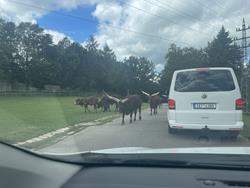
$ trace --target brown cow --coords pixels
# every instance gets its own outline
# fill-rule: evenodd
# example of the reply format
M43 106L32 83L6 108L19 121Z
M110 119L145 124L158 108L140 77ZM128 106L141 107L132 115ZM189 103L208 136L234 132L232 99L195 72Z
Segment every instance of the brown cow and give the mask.
M152 116L152 113L157 114L157 109L160 104L160 99L161 101L159 94L159 92L152 94L151 95L143 91L141 92L146 95L146 97L147 95L149 100L151 113L150 113Z
M106 96L111 99L117 102L118 104L119 112L122 113L122 124L124 124L124 119L125 115L130 115L130 123L132 123L132 117L134 112L134 121L136 121L137 110L139 110L139 120L141 120L141 111L142 101L140 97L141 96L135 95L130 95L123 99L122 100L112 96L109 96L106 92L105 94Z
M94 96L89 96L91 97L83 98L77 98L75 101L75 105L80 105L80 106L85 108L85 113L88 109L89 112L88 106L91 105L89 106L94 106L95 111L97 111L98 98Z

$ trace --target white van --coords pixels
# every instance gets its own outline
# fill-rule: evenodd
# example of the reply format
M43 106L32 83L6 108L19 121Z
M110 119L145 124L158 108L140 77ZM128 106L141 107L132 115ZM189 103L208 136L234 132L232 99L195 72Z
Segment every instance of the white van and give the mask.
M230 68L215 68L201 68L181 70L175 71L173 75L169 93L168 108L168 114L169 132L172 133L176 131L176 129L193 129L200 130L198 129L212 130L225 131L231 135L238 136L239 131L243 129L242 112L244 101L241 97L240 89L234 71Z

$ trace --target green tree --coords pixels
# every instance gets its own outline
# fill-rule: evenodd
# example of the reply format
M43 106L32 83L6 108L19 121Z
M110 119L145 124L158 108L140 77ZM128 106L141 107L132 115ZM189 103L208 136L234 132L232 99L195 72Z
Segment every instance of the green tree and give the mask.
M130 93L137 93L141 90L145 90L149 92L152 92L152 88L150 87L153 83L156 84L155 81L156 74L155 73L155 67L153 63L147 59L143 57L137 58L139 57L131 56L130 57L124 60L124 63L126 68L124 68L124 75L125 79L124 79L126 88L129 89Z
M79 43L71 41L66 37L57 44L53 44L51 35L46 34L42 28L35 24L29 23L21 23L17 25L11 22L6 22L0 19L0 79L12 83L17 82L24 83L28 89L31 86L42 89L47 84L60 85L63 89L78 90L82 91L95 90L99 91L103 90L111 91L122 94L126 94L128 89L132 93L136 93L141 89L146 90L150 92L158 89L158 76L154 70L154 64L146 58L140 57L135 57L131 56L123 61L118 61L112 49L107 44L101 49L95 38L91 36L84 47Z
M102 89L114 91L116 89L117 85L120 75L116 73L118 73L118 66L119 62L117 62L116 56L112 49L106 44L101 52L101 65L103 70L102 74L103 76Z
M16 54L17 56L17 51L15 43L16 31L16 27L14 23L10 22L4 22L6 21L0 19L0 60L1 78L3 79L11 84L13 84L17 78L17 76L19 73L19 66L15 60Z
M46 59L45 50L52 44L52 40L50 35L45 34L42 28L35 24L27 23L20 23L16 28L16 45L18 53L18 56L15 58L22 72L19 78L19 80L25 84L27 88L31 85L38 87L43 87L43 83L41 86L41 83L37 84L35 80L39 80L46 79L46 71L42 72L49 62ZM36 71L40 70L39 75ZM44 80L43 82L45 84Z
M59 59L61 66L61 75L60 73L61 80L61 84L62 88L75 89L80 86L77 83L77 76L78 71L81 61L81 53L83 53L83 47L79 44L74 42L69 45L63 47L60 52L60 59Z
M225 30L226 29L222 26L221 30L219 32L212 42L209 42L206 50L208 55L208 65L211 67L232 67L235 71L239 79L239 77L240 77L242 65L241 60L241 52L238 46L234 45L232 38L229 36L229 32Z

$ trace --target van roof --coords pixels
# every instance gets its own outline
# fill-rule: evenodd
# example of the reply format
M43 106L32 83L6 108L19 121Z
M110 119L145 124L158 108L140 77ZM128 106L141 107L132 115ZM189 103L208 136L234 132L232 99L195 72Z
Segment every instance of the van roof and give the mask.
M177 70L175 71L176 73L181 72L191 71L204 70L232 70L232 68L228 67L200 67L202 68L197 68L187 69Z

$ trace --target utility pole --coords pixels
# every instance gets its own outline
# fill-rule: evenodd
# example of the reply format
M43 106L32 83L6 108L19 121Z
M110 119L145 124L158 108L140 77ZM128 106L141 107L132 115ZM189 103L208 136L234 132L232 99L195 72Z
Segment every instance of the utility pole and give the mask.
M242 66L241 83L241 90L243 97L244 99L245 97L246 105L246 111L248 112L250 109L250 105L249 86L250 71L249 66L247 51L247 48L250 47L250 42L248 45L246 40L250 38L250 36L247 36L247 30L249 30L250 28L250 26L246 26L244 17L243 19L242 26L241 28L236 28L236 32L242 32L242 38L235 38L234 40L236 41L241 40L242 43L240 48L241 48L243 53L242 60ZM245 85L245 89L244 86L244 84ZM245 81L245 84L244 83Z

